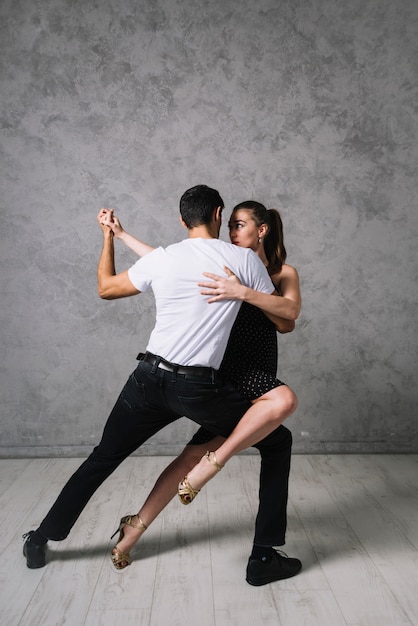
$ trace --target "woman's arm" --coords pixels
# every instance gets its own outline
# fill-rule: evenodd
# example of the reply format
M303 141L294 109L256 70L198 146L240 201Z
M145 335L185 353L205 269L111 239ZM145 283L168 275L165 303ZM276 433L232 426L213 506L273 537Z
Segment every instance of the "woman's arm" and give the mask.
M211 303L227 299L241 300L258 307L269 316L273 316L293 322L298 318L301 307L301 301L298 275L296 269L290 266L283 266L281 273L272 277L274 285L280 283L281 296L276 290L271 294L265 294L244 286L239 279L226 267L227 278L209 273L203 273L213 282L199 282L198 286L206 288L200 294L211 296L207 303ZM289 325L289 330L281 332L288 332L293 329Z
M114 210L102 208L98 216L98 219L101 224L109 227L112 231L115 237L136 253L140 257L142 257L154 250L154 248L132 236L124 230L118 218L114 214Z
M282 297L287 298L295 302L300 313L301 305L301 298L299 278L298 274L295 268L289 265L283 265L279 274L272 276L273 281L280 293ZM295 321L286 319L281 317L265 313L268 318L274 323L279 333L285 333L292 332L295 327Z

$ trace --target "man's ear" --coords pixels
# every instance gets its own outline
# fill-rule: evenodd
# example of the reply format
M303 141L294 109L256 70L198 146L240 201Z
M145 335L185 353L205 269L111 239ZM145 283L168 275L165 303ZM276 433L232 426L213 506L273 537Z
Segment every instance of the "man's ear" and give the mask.
M188 229L187 225L186 224L181 215L180 214L179 219L181 224L184 228Z
M219 221L222 222L222 207L220 206L216 208L214 214L215 221Z

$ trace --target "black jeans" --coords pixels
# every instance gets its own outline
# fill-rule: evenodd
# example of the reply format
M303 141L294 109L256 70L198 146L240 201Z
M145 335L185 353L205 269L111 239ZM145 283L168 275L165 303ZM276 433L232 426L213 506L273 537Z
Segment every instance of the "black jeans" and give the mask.
M67 482L54 504L38 528L47 539L61 540L66 537L94 492L119 465L148 439L165 426L181 417L186 416L216 434L228 436L250 405L232 386L219 380L214 382L166 371L141 361L126 383L106 423L100 443ZM286 525L287 484L290 464L291 436L289 431L281 426L256 446L261 454L260 489L259 493L260 503L257 517L255 542L260 544L283 545Z

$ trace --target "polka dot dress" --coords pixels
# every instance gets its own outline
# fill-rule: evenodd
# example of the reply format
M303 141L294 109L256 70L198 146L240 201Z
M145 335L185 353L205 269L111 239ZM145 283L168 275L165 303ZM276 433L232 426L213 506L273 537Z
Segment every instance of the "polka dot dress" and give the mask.
M222 378L229 381L246 397L253 400L263 395L272 389L286 383L284 383L276 378L277 362L278 355L277 350L277 339L276 330L273 324L258 307L243 303L231 332L224 358L221 365L220 372Z

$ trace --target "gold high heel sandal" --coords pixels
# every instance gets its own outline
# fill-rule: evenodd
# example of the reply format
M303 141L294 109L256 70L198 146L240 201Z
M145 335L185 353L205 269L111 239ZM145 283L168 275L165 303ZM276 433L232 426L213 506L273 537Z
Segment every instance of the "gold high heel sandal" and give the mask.
M185 505L189 504L193 501L200 491L200 489L193 488L188 479L187 474L183 479L178 486L178 495L181 502ZM206 458L207 461L211 463L216 467L217 471L219 471L224 467L218 463L216 457L216 453L214 452L207 451L202 458Z
M125 534L124 529L124 525L128 525L132 527L137 529L141 529L145 531L147 527L144 523L139 515L128 515L121 518L119 526L111 538L112 539L117 533L119 530L119 538L117 544L123 539ZM116 569L121 570L130 565L132 560L130 554L117 549L115 545L112 551L111 557L113 564ZM138 524L136 524L132 521L135 516L138 520Z

